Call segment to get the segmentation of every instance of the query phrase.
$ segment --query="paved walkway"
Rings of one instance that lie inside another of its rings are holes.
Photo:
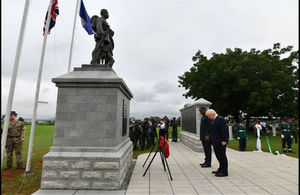
[[[298,194],[299,185],[298,176],[298,159],[282,155],[275,155],[264,152],[260,153],[256,152],[239,152],[231,149],[227,149],[227,154],[229,166],[229,177],[216,177],[211,172],[218,168],[218,163],[213,153],[212,158],[212,168],[201,168],[199,164],[203,162],[204,154],[195,152],[183,144],[170,142],[170,149],[171,155],[167,160],[174,180],[171,182],[166,172],[164,172],[163,166],[159,155],[156,156],[150,168],[145,177],[142,176],[148,164],[143,168],[141,168],[148,154],[144,154],[139,156],[135,167],[126,193],[127,195],[140,194],[282,194]],[[150,158],[152,158],[153,153]]]
[[[282,155],[275,155],[264,152],[260,153],[256,152],[239,152],[231,149],[227,149],[227,153],[229,168],[229,177],[216,177],[210,172],[218,168],[218,163],[213,153],[212,156],[212,168],[201,168],[199,164],[203,162],[204,157],[204,153],[198,153],[181,143],[176,143],[170,142],[170,148],[171,156],[167,159],[172,175],[174,181],[170,181],[166,171],[164,171],[159,154],[155,158],[145,177],[142,176],[154,154],[153,152],[144,168],[142,166],[148,154],[139,155],[135,167],[127,190],[113,191],[83,190],[59,190],[55,191],[51,190],[41,190],[34,194],[70,194],[74,195],[103,194],[135,195],[150,194],[158,195],[165,194],[222,194],[274,194],[287,195],[298,194],[299,187],[298,172],[298,159]]]

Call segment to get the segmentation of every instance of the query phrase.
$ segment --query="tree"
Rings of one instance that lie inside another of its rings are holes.
[[[292,45],[281,49],[279,43],[275,43],[273,49],[260,50],[252,49],[248,52],[238,48],[232,49],[226,49],[226,53],[219,53],[221,54],[212,53],[210,60],[199,51],[193,57],[194,64],[189,70],[179,77],[179,87],[183,87],[188,91],[182,96],[198,99],[201,97],[213,102],[213,107],[221,114],[225,116],[232,115],[236,120],[240,117],[242,113],[246,113],[248,121],[251,116],[268,116],[291,117],[297,114],[298,96],[298,88],[299,56],[298,51],[292,51]]]
[[[18,120],[24,122],[24,119],[21,117],[20,116]]]
[[[154,121],[156,125],[160,123],[161,119],[160,117],[156,116],[150,116],[150,121]]]

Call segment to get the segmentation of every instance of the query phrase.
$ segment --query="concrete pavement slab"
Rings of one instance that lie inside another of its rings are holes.
[[[196,152],[185,145],[181,143],[173,143],[169,142],[170,148],[170,155],[168,161],[173,180],[171,182],[168,172],[164,170],[159,154],[156,156],[145,177],[142,176],[150,160],[146,164],[144,168],[141,168],[148,154],[139,155],[137,161],[135,169],[128,187],[126,194],[206,194],[297,194],[298,190],[298,159],[281,155],[275,155],[264,152],[240,152],[227,148],[228,167],[229,173],[228,177],[217,178],[211,172],[217,169],[219,165],[213,152],[212,157],[212,163],[210,168],[202,168],[199,164],[204,161],[204,153]],[[145,187],[148,186],[148,192]],[[143,182],[138,181],[143,179]]]

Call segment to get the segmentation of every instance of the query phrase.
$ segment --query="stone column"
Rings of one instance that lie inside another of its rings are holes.
[[[190,104],[186,104],[180,111],[181,113],[181,122],[180,141],[182,142],[193,149],[194,150],[198,152],[202,152],[203,150],[202,144],[200,140],[200,130],[201,120],[202,116],[199,110],[200,107],[206,107],[208,110],[212,103],[202,98],[200,98],[200,99]]]
[[[71,72],[53,79],[52,80],[58,88],[54,141],[53,145],[50,150],[43,158],[43,167],[42,174],[41,189],[121,189],[124,179],[132,160],[132,143],[129,138],[129,122],[130,100],[133,96],[123,79],[117,76],[112,68],[103,66],[82,65],[82,68],[76,68]]]

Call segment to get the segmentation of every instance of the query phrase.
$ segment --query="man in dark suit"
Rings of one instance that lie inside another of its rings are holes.
[[[213,109],[209,109],[206,113],[207,117],[212,120],[211,125],[211,131],[210,136],[211,140],[217,160],[219,161],[219,167],[217,171],[213,171],[212,173],[213,173],[218,177],[223,177],[228,176],[228,163],[226,155],[226,146],[228,142],[228,132],[225,119],[221,116],[216,113]]]
[[[202,168],[209,167],[211,167],[211,142],[209,137],[210,131],[210,125],[211,121],[206,115],[206,108],[204,107],[200,107],[199,110],[202,116],[201,118],[200,129],[200,139],[202,142],[203,147],[205,155],[205,162],[201,164],[200,164]]]

